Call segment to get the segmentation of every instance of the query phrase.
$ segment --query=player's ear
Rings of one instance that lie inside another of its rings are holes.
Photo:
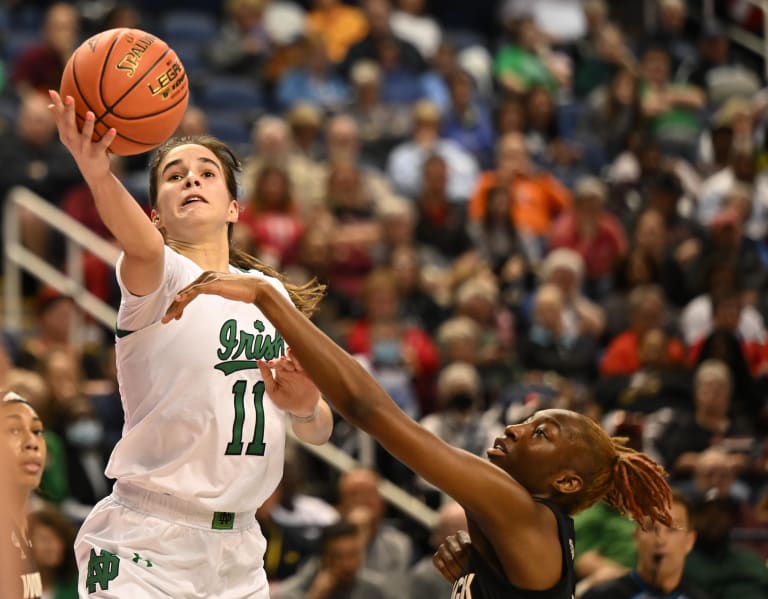
[[[239,220],[240,208],[240,203],[236,200],[232,200],[230,203],[229,208],[227,222],[231,223],[235,223]]]
[[[566,470],[561,472],[553,482],[553,486],[559,493],[570,494],[580,491],[583,487],[583,481],[581,477],[572,470]]]
[[[160,223],[160,219],[159,215],[156,210],[152,209],[150,213],[150,218],[153,224],[157,227]]]

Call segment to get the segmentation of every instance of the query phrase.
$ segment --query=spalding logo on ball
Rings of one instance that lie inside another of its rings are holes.
[[[110,151],[119,155],[135,155],[152,150],[168,139],[178,127],[186,110],[189,96],[187,75],[176,53],[163,40],[140,29],[118,28],[104,31],[94,35],[77,48],[67,62],[62,77],[60,93],[63,99],[68,95],[74,97],[78,126],[82,127],[88,110],[95,114],[94,140],[98,140],[111,128],[115,128],[118,134],[110,146]]]

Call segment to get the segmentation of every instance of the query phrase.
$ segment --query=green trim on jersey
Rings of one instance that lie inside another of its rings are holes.
[[[121,329],[115,326],[115,333],[118,338],[123,338],[135,332],[136,331],[132,331]]]

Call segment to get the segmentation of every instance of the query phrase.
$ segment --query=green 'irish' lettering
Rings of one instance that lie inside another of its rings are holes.
[[[219,339],[221,346],[217,351],[217,357],[223,361],[214,367],[228,375],[241,370],[257,369],[256,361],[261,359],[268,360],[277,358],[286,354],[285,342],[279,333],[275,333],[274,337],[264,334],[265,327],[263,322],[258,320],[253,323],[256,334],[238,329],[236,320],[230,319],[223,324],[220,330]]]
[[[109,551],[103,550],[97,555],[94,549],[91,549],[89,561],[87,567],[88,575],[86,581],[87,590],[89,594],[96,592],[96,585],[98,584],[102,590],[108,590],[110,582],[118,576],[120,559],[119,557]]]

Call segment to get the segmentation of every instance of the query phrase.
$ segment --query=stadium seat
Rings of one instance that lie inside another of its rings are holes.
[[[179,9],[165,12],[162,17],[162,25],[163,39],[173,47],[177,42],[189,42],[194,41],[201,45],[210,42],[218,35],[219,26],[215,17],[205,12]]]
[[[264,94],[256,82],[240,77],[219,75],[209,77],[205,83],[205,88],[200,96],[199,101],[206,110],[221,110],[230,109],[238,111],[260,111],[264,109],[265,103]]]

